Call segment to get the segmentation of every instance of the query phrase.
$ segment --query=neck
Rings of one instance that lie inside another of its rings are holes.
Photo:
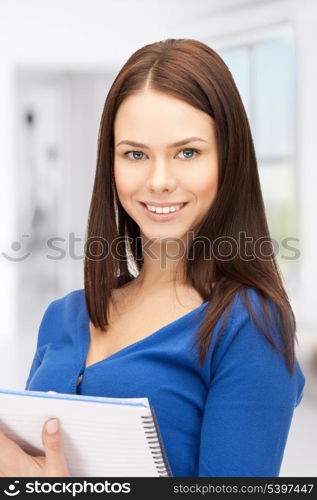
[[[185,246],[176,241],[170,241],[166,242],[159,240],[152,242],[150,246],[146,244],[148,240],[145,239],[143,250],[144,263],[140,272],[135,281],[139,284],[140,288],[145,291],[153,287],[168,286],[173,283],[176,285],[186,285],[185,268],[184,264],[186,256]]]

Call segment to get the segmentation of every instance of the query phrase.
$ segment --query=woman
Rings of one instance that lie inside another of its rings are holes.
[[[75,290],[52,302],[46,310],[40,326],[37,348],[25,389],[113,397],[147,397],[155,410],[173,475],[187,477],[278,476],[294,409],[302,398],[305,378],[295,357],[295,319],[275,261],[264,209],[254,149],[247,117],[231,74],[221,58],[209,46],[192,39],[170,39],[145,46],[132,55],[116,77],[107,97],[101,121],[96,172],[89,215],[84,268],[84,289]],[[45,457],[24,457],[34,474],[67,475],[67,465],[63,457],[60,434],[55,432],[57,453],[61,460],[53,465],[48,444]],[[43,440],[49,440],[43,429]]]

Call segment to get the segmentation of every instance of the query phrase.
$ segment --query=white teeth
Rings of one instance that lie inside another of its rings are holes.
[[[183,202],[182,204],[168,207],[158,207],[147,205],[146,204],[147,209],[153,212],[160,213],[168,213],[176,211],[180,209],[184,204]]]

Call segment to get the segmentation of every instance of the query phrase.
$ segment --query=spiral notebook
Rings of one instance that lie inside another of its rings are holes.
[[[14,440],[28,453],[34,456],[45,455],[41,437],[42,428],[46,420],[55,417],[59,418],[63,442],[63,448],[71,476],[80,477],[171,477],[172,473],[165,450],[154,409],[149,403],[148,398],[133,398],[129,399],[97,397],[58,393],[54,394],[29,390],[17,391],[0,389],[0,427],[8,437]]]

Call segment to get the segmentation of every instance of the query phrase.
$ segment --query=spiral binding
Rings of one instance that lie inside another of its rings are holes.
[[[145,416],[141,416],[144,430],[153,458],[155,465],[160,477],[171,477],[173,476],[164,445],[154,409],[150,404],[151,415]]]

